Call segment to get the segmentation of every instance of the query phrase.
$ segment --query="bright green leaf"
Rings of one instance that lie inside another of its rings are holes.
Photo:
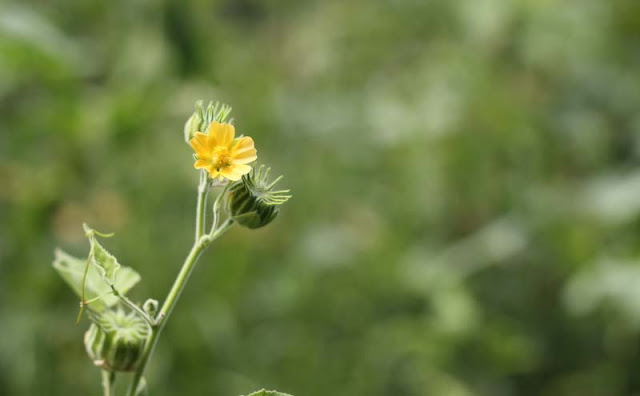
[[[115,234],[105,234],[91,228],[85,223],[83,223],[83,228],[91,246],[91,252],[93,253],[91,256],[92,263],[98,270],[104,281],[110,286],[114,286],[116,274],[120,267],[121,267],[116,258],[107,251],[97,240],[96,236],[107,237],[113,236]]]
[[[95,236],[90,236],[90,241],[93,251],[92,262],[98,270],[103,279],[109,286],[115,286],[116,275],[121,266],[115,257],[108,252],[102,245],[100,245]],[[120,290],[116,287],[119,292]]]
[[[53,267],[80,298],[82,298],[82,280],[87,260],[74,257],[66,253],[60,249],[56,249]],[[118,303],[119,299],[111,293],[111,287],[104,281],[102,276],[98,270],[98,266],[91,265],[88,270],[85,288],[85,299],[90,300],[97,297],[102,297],[91,304],[92,309],[99,311],[112,306]],[[120,293],[124,295],[136,284],[141,280],[140,275],[134,270],[128,267],[121,267],[117,273],[114,273],[114,286]]]

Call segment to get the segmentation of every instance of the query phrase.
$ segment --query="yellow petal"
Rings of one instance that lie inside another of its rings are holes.
[[[235,164],[247,164],[256,160],[257,158],[256,152],[255,148],[250,150],[246,151],[237,155],[232,159],[232,163]]]
[[[207,169],[207,170],[209,174],[212,179],[217,178],[215,177],[219,176],[219,172],[216,170],[214,166],[209,166]]]
[[[225,168],[220,171],[220,175],[221,175],[228,179],[232,181],[236,181],[240,179],[242,175],[236,173],[231,170],[230,171],[230,167],[226,167],[228,168]]]
[[[254,148],[250,148],[248,149],[244,149],[241,151],[233,153],[230,155],[234,158],[239,158],[237,159],[245,158],[253,156],[256,156],[257,152],[258,151]]]
[[[244,175],[250,172],[252,168],[251,166],[242,164],[238,164],[233,166],[234,170],[234,172],[239,173],[242,175]]]
[[[212,139],[216,146],[220,146],[229,147],[233,142],[235,135],[235,129],[232,125],[225,123],[212,122],[209,127],[209,138]]]
[[[240,179],[243,175],[249,173],[251,169],[251,167],[247,165],[233,165],[224,168],[220,170],[220,174],[228,179],[232,181],[236,181]]]
[[[196,132],[193,138],[189,142],[190,145],[195,152],[199,158],[211,157],[211,151],[210,147],[208,143],[207,135],[200,132]]]
[[[232,155],[235,153],[241,153],[248,150],[253,149],[254,149],[254,142],[252,138],[247,136],[240,138],[237,140],[232,148]]]
[[[197,159],[195,163],[194,164],[194,168],[199,169],[204,169],[208,168],[211,164],[211,161],[209,160],[201,159]]]
[[[250,137],[241,137],[235,144],[232,148],[231,152],[231,156],[234,164],[246,164],[251,162],[257,159],[257,152],[254,146],[254,140]]]

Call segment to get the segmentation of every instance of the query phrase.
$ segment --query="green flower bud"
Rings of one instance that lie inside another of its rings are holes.
[[[117,311],[109,310],[91,315],[93,322],[84,337],[85,348],[89,356],[93,361],[95,365],[109,371],[132,371],[136,369],[141,357],[146,342],[150,334],[150,330],[146,322],[133,311],[126,315],[123,310],[119,309]]]
[[[185,124],[184,129],[184,138],[187,143],[193,138],[196,132],[206,133],[211,122],[227,123],[231,123],[232,120],[226,121],[232,109],[230,106],[216,102],[217,103],[209,102],[205,109],[202,100],[198,100],[195,105],[195,111]]]
[[[184,129],[184,138],[187,143],[193,138],[196,132],[203,131],[202,124],[202,119],[201,112],[198,111],[198,107],[202,108],[201,107],[202,102],[200,101],[196,103],[196,112],[189,118],[185,124]]]
[[[239,224],[250,229],[254,229],[262,227],[268,224],[276,218],[279,212],[278,206],[283,204],[291,198],[291,195],[285,195],[291,190],[274,190],[275,184],[283,178],[280,176],[270,183],[268,177],[270,169],[262,165],[258,168],[254,167],[251,173],[244,175],[240,181],[234,183],[229,189],[228,206],[232,219]]]

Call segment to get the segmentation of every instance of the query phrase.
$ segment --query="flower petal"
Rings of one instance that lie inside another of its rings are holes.
[[[231,155],[234,164],[246,164],[251,162],[257,159],[257,151],[254,146],[254,140],[250,137],[242,137],[236,141],[235,145],[231,148]]]
[[[237,159],[250,157],[252,156],[256,156],[257,150],[252,147],[247,149],[243,149],[242,151],[232,152],[231,156],[234,158],[239,158]]]
[[[212,165],[207,168],[207,170],[211,178],[213,179],[219,176],[220,173],[216,170],[216,168]]]
[[[243,175],[249,173],[251,169],[251,167],[247,165],[233,165],[224,168],[220,170],[220,174],[228,179],[232,181],[236,181],[240,179]]]
[[[242,164],[238,164],[233,166],[234,170],[234,172],[239,173],[242,175],[244,175],[250,172],[252,168],[251,166]]]
[[[254,161],[258,158],[257,157],[255,148],[250,150],[246,151],[237,155],[233,157],[232,162],[234,164],[246,164]]]
[[[211,148],[206,134],[200,132],[196,132],[193,138],[188,142],[198,157],[199,158],[211,158]]]
[[[211,160],[199,159],[198,158],[194,164],[194,168],[197,169],[204,169],[208,168],[211,164]]]
[[[252,138],[247,136],[240,138],[236,141],[231,150],[232,151],[232,155],[241,153],[248,150],[253,149],[254,149],[254,142]]]
[[[212,122],[209,127],[209,138],[213,140],[215,146],[219,146],[230,147],[234,139],[235,135],[235,129],[233,125],[225,123]]]
[[[236,181],[240,179],[242,175],[239,174],[234,172],[229,168],[231,167],[226,167],[228,168],[225,168],[220,171],[220,175],[221,175],[228,179],[232,181]]]

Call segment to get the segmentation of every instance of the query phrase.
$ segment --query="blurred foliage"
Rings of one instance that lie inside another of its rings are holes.
[[[327,0],[321,1],[195,0],[33,1],[0,2],[0,395],[97,395],[100,376],[83,351],[82,336],[87,324],[75,327],[77,299],[50,267],[55,245],[79,257],[88,251],[81,223],[118,234],[105,247],[144,276],[130,297],[163,299],[192,241],[197,174],[181,130],[197,98],[230,102],[238,131],[254,137],[260,160],[284,175],[295,196],[272,225],[258,231],[233,229],[203,258],[162,337],[148,373],[152,395],[246,394],[263,387],[302,396],[630,395],[640,393],[640,191],[640,2],[633,0]]]

